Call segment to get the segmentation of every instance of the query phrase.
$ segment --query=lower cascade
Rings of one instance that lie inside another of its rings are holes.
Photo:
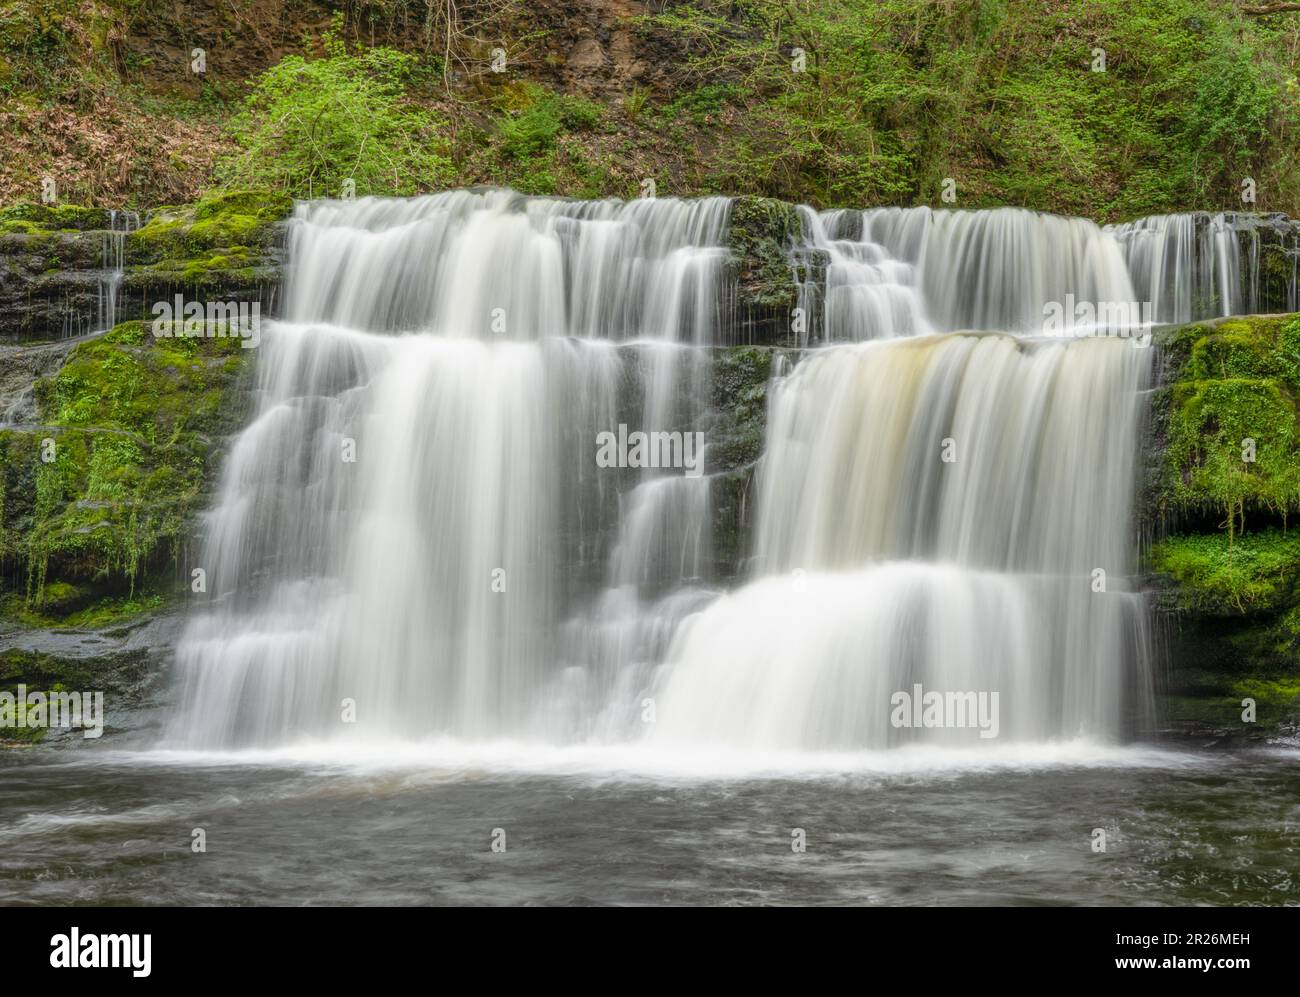
[[[746,542],[737,578],[717,570],[715,512],[723,475],[710,456],[713,363],[726,326],[725,200],[588,205],[463,192],[410,202],[367,200],[300,205],[292,228],[288,313],[262,333],[254,417],[231,446],[200,559],[205,582],[177,651],[177,709],[167,744],[214,750],[324,741],[501,740],[812,751],[1123,737],[1144,722],[1150,696],[1144,599],[1132,586],[1137,449],[1152,351],[1125,337],[1034,337],[1031,320],[1047,297],[1072,293],[1134,295],[1124,244],[1092,223],[1019,213],[865,213],[851,233],[843,216],[802,212],[812,242],[831,246],[820,338],[835,343],[774,360],[762,452],[745,493]],[[674,444],[688,460],[636,458],[619,449],[631,437]],[[1037,267],[1015,283],[1003,276],[1028,261]],[[498,294],[505,325],[491,329]]]
[[[891,698],[917,684],[940,691],[999,695],[1003,738],[1035,740],[1064,735],[1120,736],[1147,700],[1143,599],[1129,587],[1131,490],[1087,469],[1108,467],[1120,482],[1132,482],[1140,387],[1146,381],[1148,351],[1101,339],[1031,344],[1001,335],[958,335],[819,350],[776,388],[758,500],[757,560],[764,577],[718,600],[682,627],[666,666],[654,737],[727,742],[747,747],[820,748],[886,747],[919,739],[970,744],[970,732],[961,728],[909,729],[891,722]]]

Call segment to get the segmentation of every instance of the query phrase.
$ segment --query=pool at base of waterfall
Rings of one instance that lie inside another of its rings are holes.
[[[1281,746],[1237,751],[1186,751],[1151,747],[1097,748],[1066,744],[1025,747],[1002,755],[904,751],[781,761],[726,776],[693,774],[689,761],[613,751],[431,748],[346,757],[307,752],[200,754],[67,749],[0,753],[0,904],[87,905],[181,904],[386,905],[453,904],[1094,905],[1295,904],[1300,897],[1300,790],[1294,778],[1298,749]]]

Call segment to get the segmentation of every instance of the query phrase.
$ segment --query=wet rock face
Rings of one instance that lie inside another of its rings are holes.
[[[802,230],[796,207],[786,202],[767,198],[739,197],[733,201],[730,212],[728,242],[731,253],[735,291],[734,308],[735,323],[734,340],[739,343],[770,344],[784,343],[790,333],[793,311],[798,301],[798,285],[791,254]]]
[[[1300,505],[1300,412],[1300,315],[1261,315],[1219,319],[1159,330],[1154,338],[1159,354],[1152,393],[1148,436],[1143,446],[1147,477],[1141,504],[1145,587],[1154,613],[1158,651],[1169,666],[1161,672],[1166,694],[1165,713],[1171,730],[1204,737],[1274,737],[1300,724],[1300,542],[1292,524]],[[1239,715],[1247,698],[1258,705],[1258,720],[1243,725]],[[1260,232],[1288,232],[1271,226]]]
[[[50,376],[62,365],[73,346],[71,339],[56,342],[35,344],[28,346],[12,346],[0,344],[0,430],[36,424],[39,420],[35,386],[42,378]]]
[[[103,694],[104,735],[109,736],[142,726],[145,719],[141,712],[163,698],[171,652],[185,619],[181,613],[172,612],[138,618],[125,624],[96,628],[42,628],[5,631],[0,627],[0,688],[15,694],[20,686],[31,692],[58,689],[81,692],[97,691]],[[0,731],[0,747],[7,743],[68,742],[74,746],[84,738],[81,730],[52,728],[24,731],[7,728]]]
[[[1296,311],[1300,304],[1297,298],[1297,277],[1300,273],[1300,222],[1283,214],[1233,215],[1242,252],[1243,283],[1247,290],[1247,307],[1251,313],[1275,313]]]
[[[0,342],[53,340],[84,335],[126,321],[151,318],[154,302],[171,300],[176,294],[220,300],[257,301],[266,315],[276,306],[282,271],[281,224],[292,207],[288,196],[264,192],[236,192],[214,196],[181,208],[156,210],[143,215],[67,206],[53,209],[23,204],[0,211]]]

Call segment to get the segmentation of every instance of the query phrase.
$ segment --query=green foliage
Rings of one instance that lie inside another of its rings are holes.
[[[523,107],[503,117],[498,125],[503,152],[512,159],[523,160],[550,152],[554,147],[557,136],[565,131],[590,131],[600,124],[602,113],[600,106],[577,96],[558,94],[533,85],[525,85],[515,91],[522,94]]]
[[[1300,533],[1270,529],[1237,537],[1233,540],[1223,534],[1199,534],[1171,536],[1154,544],[1150,556],[1152,570],[1175,582],[1175,609],[1225,616],[1255,612],[1273,612],[1289,607],[1300,593]]]
[[[650,92],[648,88],[636,86],[627,94],[623,101],[624,110],[629,120],[635,122],[640,118],[646,107],[649,100]]]
[[[348,49],[334,29],[323,37],[326,54],[319,59],[290,54],[258,77],[230,129],[237,150],[217,163],[217,176],[228,185],[275,188],[301,197],[340,195],[347,179],[355,182],[357,194],[409,194],[445,185],[451,181],[451,169],[440,133],[445,123],[441,117],[409,101],[405,87],[416,65],[415,57],[386,47]]]
[[[937,204],[946,179],[955,180],[958,207],[1014,204],[1105,221],[1171,210],[1237,207],[1244,178],[1257,182],[1260,209],[1300,213],[1300,16],[1247,17],[1225,0],[822,0],[672,0],[635,19],[632,52],[609,46],[610,57],[643,64],[648,71],[619,94],[592,78],[602,104],[550,89],[567,64],[575,28],[555,19],[553,9],[511,2],[464,9],[399,0],[348,0],[331,29],[245,84],[226,74],[258,57],[214,61],[202,79],[179,81],[174,57],[135,43],[144,36],[173,37],[181,14],[130,0],[0,0],[0,96],[12,99],[19,142],[0,170],[0,192],[26,198],[53,162],[65,193],[92,204],[184,200],[213,183],[274,188],[298,196],[338,194],[349,177],[365,193],[417,193],[453,185],[508,184],[530,192],[598,196],[632,194],[641,178],[656,177],[664,194],[747,193],[821,205]],[[484,44],[511,38],[510,71],[483,73]],[[0,233],[40,230],[24,219],[0,220]],[[288,29],[282,25],[258,50],[283,48]],[[1105,72],[1093,72],[1094,50],[1105,50]],[[285,11],[295,29],[312,15]],[[344,45],[346,37],[367,40],[372,48]],[[601,11],[598,28],[618,17]]]
[[[27,600],[38,610],[62,599],[61,591],[71,582],[107,583],[116,577],[124,580],[128,602],[141,572],[172,557],[193,515],[203,503],[213,440],[234,430],[243,414],[232,389],[248,358],[238,338],[154,338],[142,322],[123,323],[102,337],[79,344],[54,376],[37,384],[37,399],[44,428],[36,433],[0,433],[5,472],[0,478],[6,556],[25,561]],[[55,460],[46,463],[39,458],[39,436],[55,439]]]
[[[482,135],[469,154],[488,175],[489,182],[510,186],[529,194],[567,194],[579,196],[605,196],[612,192],[609,166],[586,148],[576,137],[602,129],[605,115],[601,106],[579,96],[558,93],[534,83],[519,80],[502,86],[493,99],[500,112],[489,133]]]
[[[821,204],[936,203],[944,178],[955,178],[960,206],[1006,203],[1106,219],[1170,210],[1233,206],[1244,176],[1261,182],[1261,201],[1284,207],[1300,200],[1300,173],[1292,153],[1300,117],[1293,63],[1275,28],[1241,16],[1214,0],[993,0],[956,4],[917,0],[830,0],[809,6],[774,0],[698,0],[673,6],[643,23],[683,38],[688,55],[682,83],[687,93],[724,92],[733,111],[734,139],[721,145],[712,168],[713,188],[758,192]],[[1105,71],[1093,72],[1096,48],[1105,50]],[[796,71],[796,49],[803,51],[803,72]]]
[[[1192,326],[1172,332],[1164,346],[1181,363],[1176,377],[1166,391],[1166,445],[1159,474],[1159,507],[1165,512],[1214,511],[1222,513],[1230,537],[1244,528],[1248,511],[1286,517],[1300,507],[1300,418],[1295,401],[1300,394],[1300,318],[1251,318],[1231,319],[1214,326]],[[1243,460],[1243,449],[1253,440],[1253,460]]]

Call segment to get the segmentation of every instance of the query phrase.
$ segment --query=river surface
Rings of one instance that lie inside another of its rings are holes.
[[[566,904],[1102,905],[1293,904],[1300,902],[1300,752],[1290,746],[1218,752],[1064,744],[981,752],[900,751],[831,756],[657,756],[638,749],[409,745],[345,753],[335,749],[211,754],[128,751],[101,745],[0,752],[0,904],[169,905]],[[206,832],[206,853],[191,850],[195,827]],[[1093,851],[1094,828],[1106,830],[1106,852]],[[795,828],[804,830],[806,852],[793,850]]]

